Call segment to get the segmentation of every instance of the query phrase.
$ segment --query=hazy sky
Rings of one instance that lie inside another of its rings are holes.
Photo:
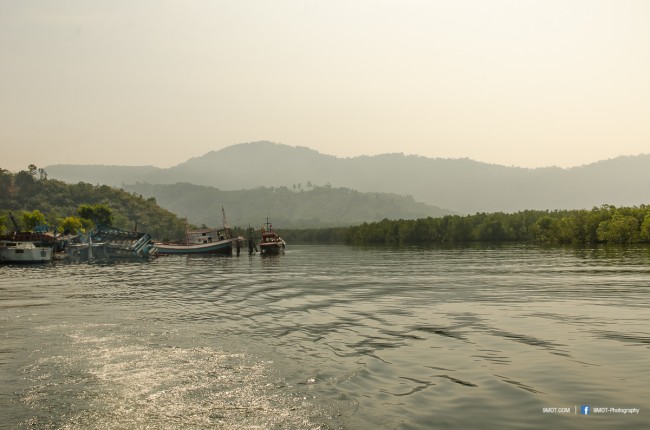
[[[14,171],[34,164],[78,163],[170,166],[235,143],[263,140],[308,147],[339,157],[395,152],[433,157],[465,157],[499,164],[532,167],[549,165],[572,166],[618,156],[650,152],[650,1],[614,0],[467,1],[403,0],[268,0],[198,1],[0,0],[0,167]]]

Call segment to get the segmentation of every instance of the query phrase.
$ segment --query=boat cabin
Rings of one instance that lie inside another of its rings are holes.
[[[186,231],[186,241],[188,245],[205,244],[223,240],[231,238],[231,234],[229,229],[202,229],[198,230]]]

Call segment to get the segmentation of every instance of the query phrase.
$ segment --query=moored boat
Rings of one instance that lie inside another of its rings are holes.
[[[157,253],[156,249],[149,234],[145,233],[126,231],[111,227],[100,226],[90,234],[87,246],[80,247],[79,251],[81,260],[144,260],[155,257]]]
[[[260,253],[263,255],[276,255],[285,251],[286,246],[286,242],[274,231],[272,224],[270,224],[267,217],[266,228],[261,228],[261,238],[259,244]]]
[[[0,263],[39,263],[48,262],[52,260],[54,244],[54,239],[39,233],[18,233],[14,235],[5,235],[0,237]]]
[[[239,243],[237,237],[232,237],[229,229],[218,230],[216,229],[204,229],[200,230],[192,230],[186,232],[186,242],[182,244],[155,243],[159,255],[184,254],[232,254],[233,247],[237,247]]]
[[[52,261],[54,247],[56,242],[56,238],[48,232],[48,228],[41,226],[36,226],[34,232],[30,231],[25,232],[21,230],[14,216],[10,212],[9,216],[14,226],[14,232],[10,234],[0,235],[0,263],[40,263]]]
[[[207,255],[216,254],[227,255],[231,255],[235,247],[238,256],[244,239],[242,236],[233,236],[232,231],[227,222],[224,209],[222,207],[223,221],[223,229],[217,229],[210,228],[186,231],[185,242],[177,244],[169,243],[156,243],[155,246],[159,255],[184,255],[188,254]]]

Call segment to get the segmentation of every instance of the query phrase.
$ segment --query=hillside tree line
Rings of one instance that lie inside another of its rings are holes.
[[[28,169],[14,173],[0,168],[0,233],[6,233],[14,228],[9,215],[13,214],[22,229],[31,230],[37,225],[48,225],[60,232],[67,230],[71,232],[93,229],[97,224],[108,225],[125,230],[135,230],[147,232],[155,238],[163,240],[177,240],[185,236],[186,221],[157,205],[155,198],[145,198],[140,195],[104,185],[93,185],[86,183],[68,184],[61,181],[48,179],[45,171],[31,164]]]

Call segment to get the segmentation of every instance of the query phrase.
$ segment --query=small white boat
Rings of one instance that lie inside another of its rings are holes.
[[[52,234],[38,230],[35,232],[21,232],[17,222],[11,213],[9,215],[15,229],[11,234],[0,235],[0,264],[5,263],[40,263],[52,261],[56,239]]]
[[[48,262],[52,260],[52,256],[53,246],[44,246],[31,241],[24,241],[2,240],[0,243],[0,263],[35,263]]]

